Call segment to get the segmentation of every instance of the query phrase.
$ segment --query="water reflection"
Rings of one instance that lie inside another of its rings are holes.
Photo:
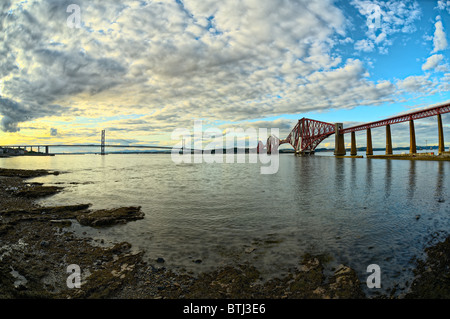
[[[367,195],[371,192],[373,185],[373,168],[372,159],[367,159],[366,162],[366,174],[365,178],[366,182],[365,188],[365,192]]]
[[[385,163],[385,182],[384,180],[385,188],[385,199],[389,198],[391,194],[392,180],[392,161],[390,160],[386,160]]]
[[[335,169],[334,173],[335,177],[334,179],[335,185],[335,189],[339,195],[340,190],[342,189],[346,179],[345,172],[345,159],[337,158],[334,160],[334,169]]]
[[[436,181],[436,197],[439,201],[439,198],[442,202],[444,192],[443,185],[445,185],[444,181],[445,179],[445,172],[444,167],[446,163],[439,161],[438,163],[438,167]]]
[[[359,161],[359,159],[351,158],[351,174],[350,185],[352,190],[356,190],[358,186],[357,183],[357,161]]]
[[[414,199],[414,196],[416,188],[416,165],[416,161],[414,160],[412,160],[408,162],[410,162],[409,175],[409,183],[407,186],[408,190],[407,195],[408,193],[408,199],[410,200]]]

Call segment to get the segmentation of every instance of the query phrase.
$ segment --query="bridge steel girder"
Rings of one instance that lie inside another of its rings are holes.
[[[328,123],[305,118],[301,118],[285,140],[281,140],[279,144],[287,143],[291,144],[297,154],[306,152],[313,153],[316,147],[325,139],[331,135],[335,133],[335,125]]]
[[[367,123],[360,125],[339,130],[339,133],[342,134],[364,130],[371,128],[374,128],[403,122],[420,119],[450,112],[450,103],[441,105],[430,108],[417,111],[401,115],[378,121],[374,122]]]

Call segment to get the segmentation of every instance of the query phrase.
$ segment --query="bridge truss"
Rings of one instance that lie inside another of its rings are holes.
[[[325,139],[331,135],[335,133],[335,126],[334,124],[318,121],[306,118],[301,118],[286,139],[280,141],[280,144],[288,143],[292,145],[295,151],[302,154],[309,153],[313,153],[318,145]]]

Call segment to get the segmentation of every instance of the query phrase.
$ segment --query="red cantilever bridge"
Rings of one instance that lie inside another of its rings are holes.
[[[351,155],[356,155],[356,143],[355,132],[363,130],[367,130],[367,146],[366,155],[373,155],[371,129],[384,126],[386,127],[386,155],[392,155],[392,143],[390,125],[403,122],[409,121],[410,125],[410,154],[416,153],[416,146],[414,124],[414,120],[425,118],[437,115],[439,142],[439,154],[444,153],[444,137],[441,114],[450,113],[450,103],[440,105],[407,113],[386,119],[347,128],[343,128],[343,123],[328,123],[305,118],[301,118],[285,140],[281,140],[274,136],[269,137],[266,144],[267,152],[271,154],[272,148],[288,143],[294,148],[296,154],[301,155],[313,154],[316,148],[323,140],[335,133],[335,150],[334,155],[341,156],[346,154],[344,139],[344,134],[351,133]],[[259,151],[262,145],[258,146]]]

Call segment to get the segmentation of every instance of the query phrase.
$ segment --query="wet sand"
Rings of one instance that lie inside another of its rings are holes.
[[[129,243],[119,242],[109,246],[101,241],[76,236],[68,227],[74,222],[91,227],[112,227],[120,223],[137,222],[146,216],[139,207],[119,207],[113,210],[91,210],[89,203],[82,205],[51,207],[43,207],[36,204],[35,199],[52,195],[64,189],[57,187],[28,182],[29,178],[60,173],[40,170],[12,170],[0,168],[0,299],[32,298],[59,299],[73,298],[78,299],[296,299],[301,299],[366,298],[361,287],[366,283],[361,283],[354,270],[342,264],[328,277],[324,275],[324,267],[329,257],[304,255],[298,266],[282,278],[265,281],[254,266],[247,264],[237,264],[224,267],[197,276],[175,273],[165,268],[163,260],[156,260],[151,264],[143,260],[144,251],[134,251]],[[416,278],[413,283],[413,290],[402,297],[409,298],[450,298],[449,268],[450,236],[446,241],[429,248],[429,259],[417,263]],[[81,271],[81,288],[68,288],[75,282],[68,269],[68,265],[77,265]],[[380,295],[377,298],[389,298],[393,297]]]

